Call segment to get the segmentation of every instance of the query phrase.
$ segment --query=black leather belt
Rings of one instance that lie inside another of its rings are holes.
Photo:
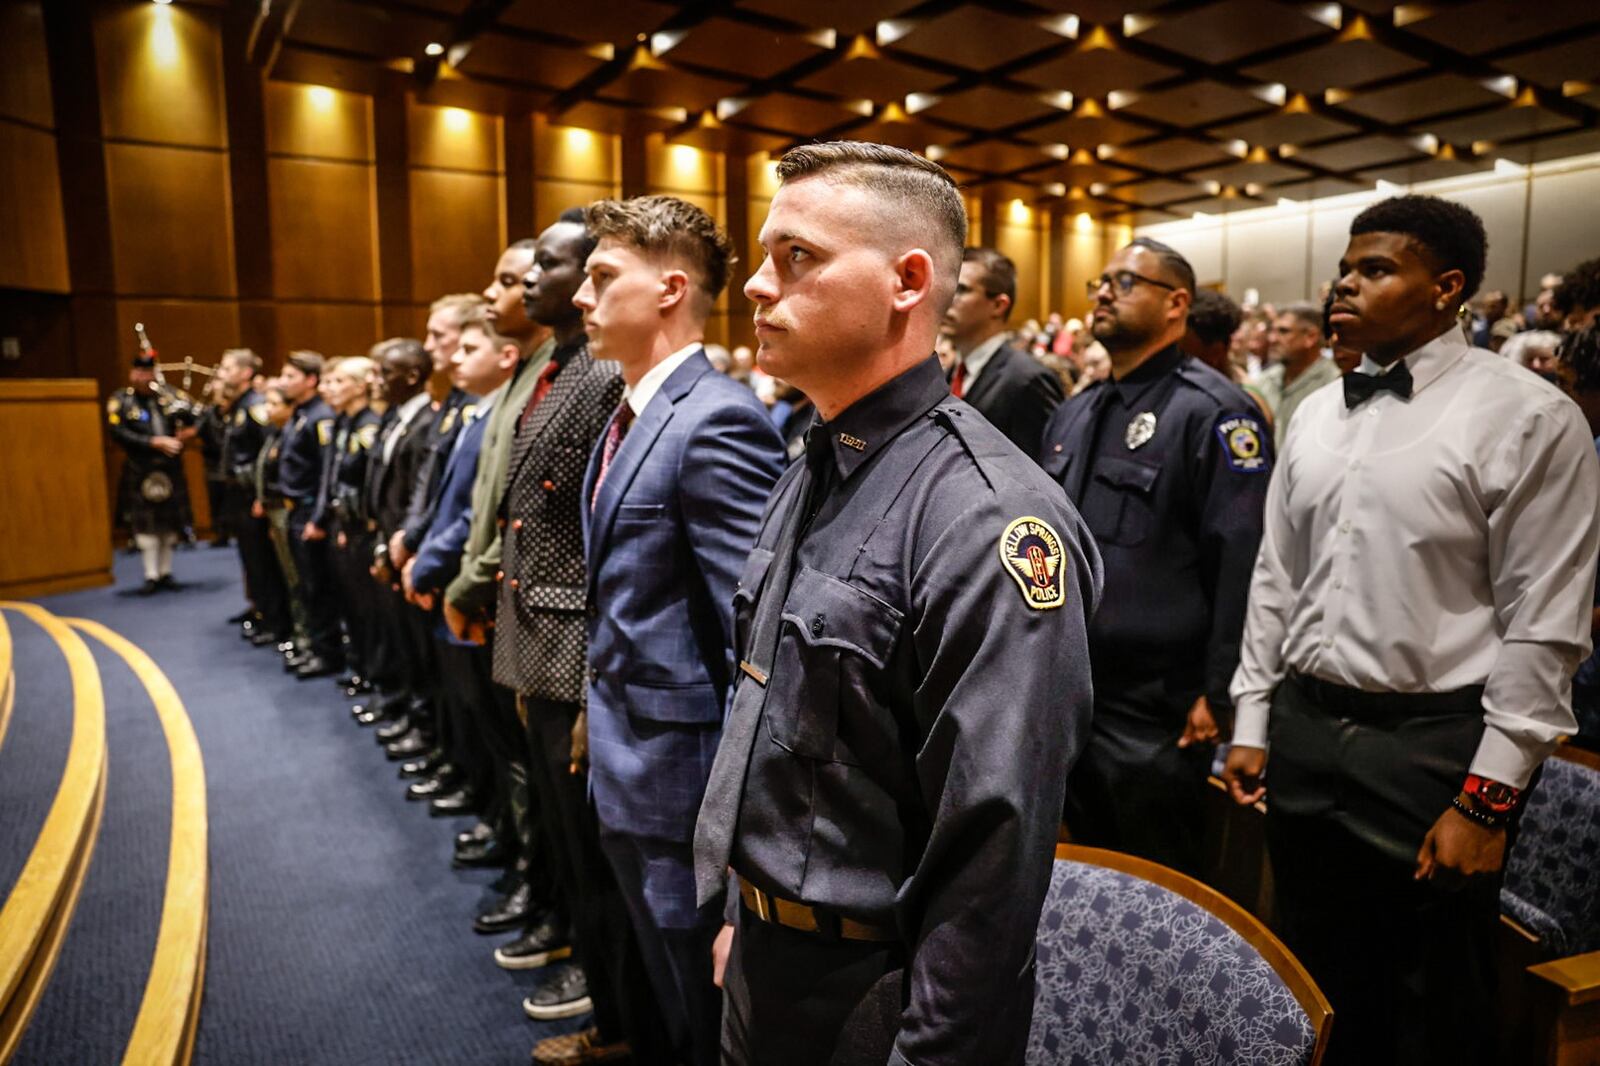
[[[1331,715],[1358,720],[1389,720],[1419,717],[1446,716],[1481,716],[1484,686],[1470,686],[1450,691],[1411,693],[1387,692],[1367,692],[1290,670],[1287,677],[1318,707]]]
[[[899,941],[899,931],[888,927],[859,922],[849,918],[824,912],[810,906],[772,896],[740,878],[740,895],[746,909],[762,921],[802,931],[859,941],[886,942]]]

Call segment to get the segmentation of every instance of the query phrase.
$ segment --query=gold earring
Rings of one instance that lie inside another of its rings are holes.
[[[1441,311],[1445,309],[1447,305],[1447,301],[1441,298],[1436,304],[1436,309]]]

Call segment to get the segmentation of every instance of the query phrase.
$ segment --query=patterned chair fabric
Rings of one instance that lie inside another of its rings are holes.
[[[1026,1058],[1030,1066],[1097,1066],[1104,1064],[1243,1064],[1273,1066],[1310,1063],[1317,1039],[1313,1023],[1274,968],[1234,929],[1201,906],[1168,889],[1120,871],[1058,859],[1038,932],[1035,1010]]]
[[[1538,937],[1554,958],[1600,950],[1600,772],[1568,759],[1552,758],[1545,762],[1543,773],[1523,815],[1519,835],[1508,862],[1501,894],[1501,910]]]

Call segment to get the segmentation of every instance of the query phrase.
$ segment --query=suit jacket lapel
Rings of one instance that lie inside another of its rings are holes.
[[[506,482],[508,486],[514,481],[521,466],[533,449],[533,443],[577,392],[592,363],[586,350],[580,350],[572,355],[557,373],[551,384],[550,391],[529,415],[526,423],[516,432]]]
[[[999,387],[1007,365],[1013,356],[1013,351],[1009,345],[1002,345],[991,357],[970,389],[966,390],[963,399],[973,406],[980,406]]]
[[[661,432],[672,418],[674,411],[672,399],[662,390],[652,399],[643,414],[637,417],[624,438],[600,487],[591,518],[592,542],[599,548],[606,544],[621,500]],[[596,453],[603,450],[603,436]],[[597,464],[593,473],[598,474]]]

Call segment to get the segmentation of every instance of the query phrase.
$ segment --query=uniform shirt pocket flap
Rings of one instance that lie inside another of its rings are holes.
[[[783,618],[795,627],[803,642],[812,647],[833,647],[853,652],[880,669],[885,667],[899,634],[903,617],[900,611],[874,596],[840,579],[809,568],[803,568],[796,574],[785,602]]]
[[[1097,461],[1094,471],[1095,477],[1117,487],[1135,490],[1146,493],[1152,490],[1159,473],[1159,467],[1153,465],[1130,460],[1112,458],[1102,458]]]

